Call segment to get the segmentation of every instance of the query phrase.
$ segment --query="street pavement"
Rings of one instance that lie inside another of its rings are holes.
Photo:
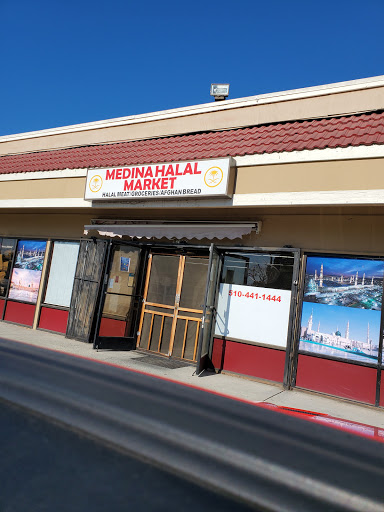
[[[358,422],[384,429],[384,411],[371,406],[358,404],[348,401],[301,390],[284,390],[281,385],[269,383],[222,373],[205,372],[200,376],[195,375],[195,366],[139,351],[94,350],[91,344],[68,339],[61,335],[39,330],[35,330],[10,323],[0,322],[0,338],[25,343],[43,348],[62,352],[79,357],[89,358],[98,362],[116,365],[131,370],[143,372],[180,383],[200,388],[209,392],[219,393],[224,395],[254,403],[263,402],[281,406],[307,410],[329,415],[346,420]]]

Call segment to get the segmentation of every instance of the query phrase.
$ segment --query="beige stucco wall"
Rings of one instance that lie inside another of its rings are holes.
[[[75,178],[63,178],[31,180],[8,181],[0,182],[0,199],[30,199],[37,198],[41,199],[50,198],[70,198],[75,197],[82,198],[84,195],[86,177],[77,177]]]
[[[241,167],[237,171],[235,194],[239,194],[314,191],[349,190],[367,190],[384,189],[384,157],[375,159],[330,161],[324,162],[312,162]],[[0,182],[0,199],[16,199],[83,198],[86,180],[84,176],[74,178],[63,178],[11,181]]]
[[[384,207],[309,207],[287,207],[283,208],[261,207],[213,207],[205,208],[197,201],[195,207],[181,207],[176,209],[166,202],[164,207],[153,206],[144,208],[132,205],[128,208],[114,207],[110,205],[75,210],[67,205],[68,211],[55,209],[54,201],[49,202],[50,208],[23,209],[23,199],[83,198],[86,177],[73,178],[59,178],[0,182],[0,200],[21,199],[21,207],[0,211],[0,236],[55,238],[80,238],[83,234],[83,226],[91,223],[91,219],[111,218],[120,219],[208,220],[227,221],[262,221],[262,231],[260,235],[253,235],[235,243],[255,246],[274,247],[289,245],[308,250],[384,255]],[[384,189],[384,158],[373,159],[269,165],[239,168],[236,189],[237,195],[264,192],[316,191],[321,190],[357,190]],[[219,245],[230,242],[214,240]]]
[[[327,209],[307,209],[301,215],[297,210],[295,213],[281,212],[275,214],[271,211],[232,210],[224,212],[216,211],[215,217],[222,220],[226,217],[231,220],[262,220],[262,230],[260,235],[253,235],[247,238],[233,242],[216,240],[217,245],[240,244],[263,247],[280,247],[287,245],[313,251],[324,251],[384,256],[384,207],[375,209],[365,208],[359,208],[359,213],[327,213]],[[93,214],[16,213],[12,214],[8,213],[0,215],[0,236],[55,238],[81,238],[84,224],[90,224],[91,218],[95,218]],[[193,215],[191,211],[187,217],[193,221]],[[138,211],[132,218],[140,218]],[[202,241],[194,241],[201,245]],[[174,220],[171,215],[168,220]],[[200,213],[199,217],[205,217]],[[167,218],[163,213],[163,219]]]
[[[322,251],[384,255],[384,208],[382,215],[329,215],[325,214],[319,215],[262,215],[262,233],[259,237],[253,236],[253,242],[268,247],[290,245],[310,251]]]
[[[194,114],[191,108],[187,116],[188,107],[174,117],[158,120],[143,119],[133,123],[117,126],[93,129],[84,128],[79,131],[14,140],[0,140],[0,155],[15,153],[20,153],[93,144],[143,139],[209,130],[218,130],[300,119],[309,119],[356,113],[384,108],[384,87],[373,88],[308,97],[297,99],[289,99],[289,95],[282,96],[282,100],[269,103],[262,103],[250,106],[236,107],[224,110],[213,106],[211,112]]]
[[[0,214],[0,236],[19,237],[48,238],[62,238],[77,239],[83,236],[83,228],[85,224],[89,224],[92,215],[39,213],[35,214],[29,213]]]
[[[268,165],[239,168],[237,174],[236,193],[241,194],[266,192],[264,193],[309,191],[354,190],[384,189],[384,158],[375,159],[349,160]]]

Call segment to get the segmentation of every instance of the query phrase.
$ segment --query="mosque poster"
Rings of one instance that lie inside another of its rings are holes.
[[[304,301],[332,305],[381,311],[383,290],[384,260],[378,260],[326,257],[308,257],[306,270],[304,296]]]
[[[341,358],[347,360],[377,363],[379,345],[381,312],[373,310],[356,309],[345,307],[324,305],[304,302],[303,306],[300,339],[300,350],[327,356]]]
[[[307,352],[354,361],[377,363],[378,358],[383,285],[384,262],[380,260],[371,260],[349,258],[321,257],[307,257],[300,336],[300,350]]]
[[[9,295],[10,299],[18,300],[31,303],[36,303],[37,299],[43,265],[44,261],[46,246],[46,241],[24,240],[18,242],[14,267],[12,274]]]

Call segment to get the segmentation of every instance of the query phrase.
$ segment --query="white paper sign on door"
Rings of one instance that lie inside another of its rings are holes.
[[[241,340],[272,345],[286,348],[289,319],[291,291],[222,283],[220,287],[215,330],[215,334]]]

